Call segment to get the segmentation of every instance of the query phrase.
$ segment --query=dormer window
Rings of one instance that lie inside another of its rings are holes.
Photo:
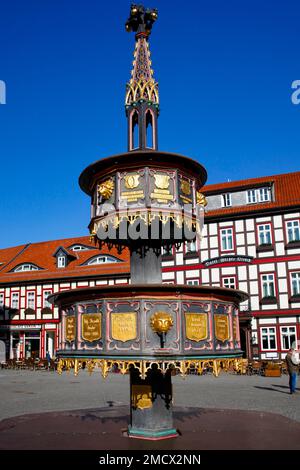
[[[42,270],[39,267],[31,263],[25,263],[18,266],[11,271],[16,272],[20,272],[29,271]]]
[[[68,248],[72,251],[86,251],[91,249],[95,249],[93,247],[89,247],[84,245],[78,244],[74,245]]]
[[[226,193],[222,195],[222,207],[230,207],[232,204],[231,195],[230,193]]]
[[[60,268],[64,268],[66,265],[66,256],[62,255],[64,256],[58,256],[57,259],[57,267]]]
[[[59,247],[55,252],[53,255],[56,259],[56,264],[57,268],[64,268],[71,262],[75,259],[76,259],[76,255],[69,252],[66,248],[62,247]]]
[[[95,265],[109,263],[116,263],[121,262],[121,260],[113,256],[107,255],[98,255],[98,256],[91,258],[84,263],[84,265]]]
[[[259,202],[265,202],[270,201],[270,189],[268,187],[264,187],[259,189]]]
[[[271,200],[271,191],[269,187],[263,187],[261,188],[248,190],[247,193],[247,203],[250,204],[256,203],[267,202]]]

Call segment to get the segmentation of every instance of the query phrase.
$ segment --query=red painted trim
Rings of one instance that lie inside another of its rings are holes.
[[[276,307],[272,310],[263,310],[251,311],[251,315],[256,318],[256,317],[275,316],[295,316],[300,315],[300,308],[290,309],[277,309]]]
[[[60,319],[44,319],[28,320],[22,319],[24,320],[8,320],[0,322],[0,328],[2,324],[3,325],[20,325],[24,324],[28,325],[43,324],[50,323],[54,323],[56,324],[60,322]]]
[[[215,264],[211,266],[205,266],[204,263],[199,263],[186,265],[170,266],[164,267],[162,268],[163,272],[180,271],[184,270],[203,269],[209,269],[217,267],[233,267],[243,265],[241,266],[254,265],[264,264],[271,263],[277,263],[287,261],[300,261],[300,255],[286,255],[282,256],[276,256],[263,258],[259,258],[253,259],[252,263],[243,263],[239,262],[223,263]]]

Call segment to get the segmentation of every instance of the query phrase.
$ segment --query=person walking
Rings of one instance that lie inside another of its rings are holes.
[[[48,367],[48,371],[49,371],[51,363],[51,356],[48,350],[46,353],[46,358]]]
[[[286,356],[287,369],[289,374],[289,380],[290,394],[296,393],[297,375],[299,367],[299,356],[296,352],[294,348],[290,348]]]

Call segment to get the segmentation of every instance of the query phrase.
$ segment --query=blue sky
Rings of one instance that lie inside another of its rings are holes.
[[[5,81],[7,89],[7,103],[0,106],[0,140],[1,174],[0,197],[1,217],[0,248],[18,244],[88,234],[89,199],[78,187],[78,175],[92,161],[126,150],[126,122],[124,110],[125,83],[129,79],[134,45],[134,35],[125,32],[124,24],[129,14],[130,1],[76,0],[11,0],[1,5],[0,32],[1,55],[0,79]],[[300,1],[252,0],[202,0],[147,0],[146,6],[159,8],[159,18],[154,27],[150,42],[155,76],[160,85],[159,149],[166,151],[176,151],[199,160],[207,169],[209,183],[296,171],[300,170],[300,107],[291,103],[291,83],[300,78]]]

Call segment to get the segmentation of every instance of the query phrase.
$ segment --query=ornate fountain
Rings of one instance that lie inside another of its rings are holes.
[[[179,373],[184,377],[192,367],[201,375],[207,367],[211,367],[215,376],[222,370],[241,367],[241,357],[238,314],[239,303],[247,298],[247,294],[237,290],[204,286],[162,284],[161,263],[162,249],[169,250],[174,246],[197,239],[201,242],[201,230],[206,202],[200,191],[207,178],[206,170],[196,161],[178,154],[159,151],[157,124],[159,113],[159,100],[158,85],[154,78],[150,60],[149,39],[152,27],[158,16],[157,10],[146,9],[140,5],[132,5],[126,29],[135,33],[136,40],[131,78],[127,85],[125,106],[128,123],[128,152],[96,161],[83,171],[79,179],[80,186],[91,198],[92,215],[89,227],[92,240],[99,245],[117,246],[118,250],[129,249],[131,264],[131,285],[95,287],[66,291],[51,296],[51,300],[60,307],[62,322],[59,356],[59,371],[74,369],[76,375],[82,367],[91,373],[99,367],[104,377],[116,367],[130,377],[131,415],[128,436],[149,439],[163,439],[177,436],[172,414],[172,374]]]

